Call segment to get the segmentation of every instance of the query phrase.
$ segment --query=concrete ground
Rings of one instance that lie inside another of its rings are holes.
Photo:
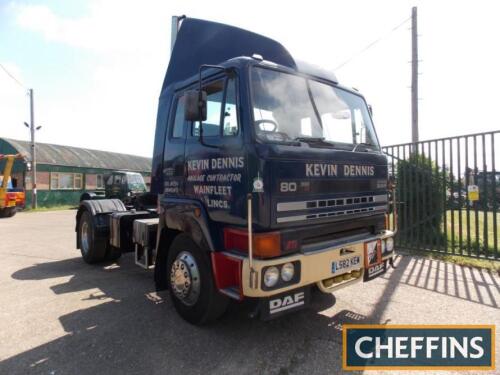
[[[212,326],[200,328],[187,324],[176,313],[166,293],[155,294],[151,272],[135,267],[131,254],[123,257],[118,264],[91,266],[84,263],[75,249],[74,230],[74,210],[32,213],[21,213],[12,218],[0,220],[0,374],[189,374],[341,374],[341,342],[340,327],[343,322],[410,324],[500,324],[500,277],[489,272],[416,257],[399,257],[398,268],[367,284],[360,284],[341,290],[333,295],[317,295],[312,308],[269,322],[249,319],[244,308],[232,305],[224,318]]]

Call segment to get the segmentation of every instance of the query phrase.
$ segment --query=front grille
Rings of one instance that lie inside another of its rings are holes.
[[[301,201],[281,202],[277,203],[276,208],[278,214],[276,221],[278,224],[304,221],[313,221],[318,219],[322,219],[357,214],[383,212],[387,210],[387,194],[340,197]],[[287,215],[288,212],[293,213]]]
[[[383,203],[387,202],[387,194],[380,194],[378,195],[371,195],[351,197],[334,198],[328,199],[313,200],[289,202],[283,202],[277,203],[277,211],[280,212],[295,211],[313,209],[319,208],[340,207],[370,203]]]
[[[370,207],[366,207],[347,210],[336,211],[315,213],[309,214],[289,216],[277,217],[277,223],[293,222],[298,221],[308,221],[317,219],[321,219],[329,217],[360,213],[364,213],[380,211],[387,211],[387,204],[382,206]]]

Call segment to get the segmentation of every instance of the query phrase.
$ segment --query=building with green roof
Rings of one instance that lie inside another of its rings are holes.
[[[37,166],[37,195],[38,205],[44,207],[60,205],[77,205],[81,194],[86,191],[104,190],[104,175],[116,171],[127,171],[138,172],[142,174],[147,185],[149,185],[151,172],[151,159],[146,157],[60,145],[42,143],[36,142]],[[26,206],[31,206],[31,191],[32,187],[30,167],[31,151],[30,142],[5,138],[0,138],[0,154],[15,154],[20,153],[25,155],[25,160],[16,160],[12,172],[12,181],[15,187],[26,188]],[[4,161],[0,163],[0,174],[3,170]]]

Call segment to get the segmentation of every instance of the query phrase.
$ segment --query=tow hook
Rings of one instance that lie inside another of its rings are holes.
[[[254,319],[258,317],[260,311],[258,305],[252,309],[248,314],[249,319]]]
[[[250,311],[248,311],[247,315],[249,319],[253,319],[258,318],[258,317],[260,314],[260,309],[261,301],[256,300],[252,300],[252,301],[250,304]]]

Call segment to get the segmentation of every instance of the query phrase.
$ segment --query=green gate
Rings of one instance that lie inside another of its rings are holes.
[[[396,180],[396,199],[398,203],[397,215],[392,215],[392,220],[398,224],[397,244],[404,248],[439,252],[448,254],[495,259],[500,259],[498,247],[498,236],[500,221],[498,210],[500,203],[500,172],[495,171],[500,162],[494,150],[500,136],[500,131],[487,132],[382,147],[388,157],[390,173]]]

